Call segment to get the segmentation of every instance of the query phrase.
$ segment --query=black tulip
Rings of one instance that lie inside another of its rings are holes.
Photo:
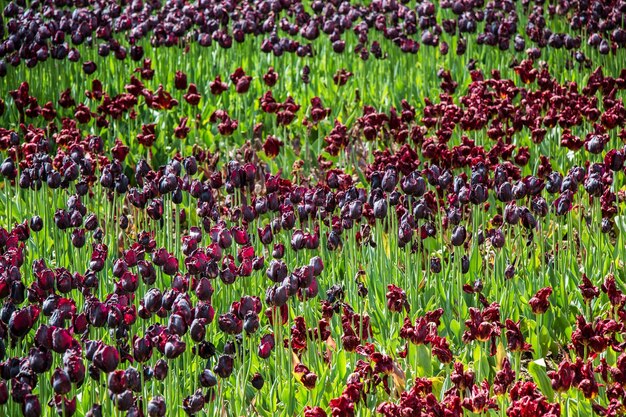
[[[202,387],[209,388],[215,386],[218,382],[216,376],[210,370],[206,369],[204,370],[203,370],[199,377],[200,385],[201,383]]]
[[[149,417],[164,417],[166,413],[166,404],[164,398],[160,396],[155,396],[157,397],[152,398],[148,404],[147,409]]]
[[[38,396],[33,394],[29,394],[24,397],[24,400],[22,406],[22,410],[24,417],[39,417],[41,414],[41,407],[40,402]]]
[[[43,228],[43,220],[38,216],[36,215],[31,218],[30,225],[30,227],[32,231],[37,232],[41,231]]]

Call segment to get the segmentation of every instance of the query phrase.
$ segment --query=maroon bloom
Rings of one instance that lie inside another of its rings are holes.
[[[283,146],[283,142],[271,135],[268,135],[263,145],[263,149],[265,153],[269,158],[273,158],[277,156],[280,152],[280,148]]]
[[[550,305],[548,299],[552,292],[552,287],[545,287],[547,288],[540,289],[528,302],[534,314],[542,314],[546,312]]]

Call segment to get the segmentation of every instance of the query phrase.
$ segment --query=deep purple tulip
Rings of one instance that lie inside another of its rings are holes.
[[[85,417],[103,417],[102,411],[102,407],[98,404],[94,404],[85,415]]]
[[[60,395],[64,395],[70,392],[71,388],[71,384],[69,376],[65,371],[57,367],[51,378],[51,384],[55,393]]]
[[[222,378],[228,378],[232,374],[234,365],[234,360],[232,356],[227,355],[223,355],[218,358],[218,361],[214,368],[215,373]]]
[[[115,370],[108,375],[107,382],[107,386],[110,391],[115,394],[119,394],[123,392],[127,387],[127,383],[125,371],[121,370]]]
[[[22,406],[22,412],[25,417],[39,417],[41,414],[41,405],[38,396],[31,394],[25,396]]]
[[[93,360],[94,364],[101,370],[107,373],[114,371],[117,367],[120,361],[119,351],[114,347],[102,344],[101,348],[98,348],[94,355]]]
[[[3,405],[7,403],[9,398],[9,393],[6,381],[2,380],[0,380],[0,405]]]
[[[193,395],[186,397],[183,401],[183,409],[187,414],[191,416],[201,411],[205,404],[205,399],[202,393],[202,390],[198,389]]]
[[[118,410],[123,411],[128,411],[132,406],[134,402],[134,398],[133,394],[130,390],[126,390],[119,394],[115,394],[112,396],[114,404]]]
[[[164,417],[166,413],[166,406],[165,399],[160,396],[156,396],[149,401],[147,408],[148,416],[151,417]]]
[[[96,70],[97,69],[97,65],[92,61],[88,61],[84,62],[82,67],[85,74],[89,75],[93,74]]]
[[[200,383],[202,387],[209,388],[215,386],[218,382],[216,376],[208,369],[204,369],[200,375],[199,378]]]
[[[156,363],[154,367],[154,376],[156,380],[162,381],[166,378],[168,373],[169,367],[166,361],[162,359],[159,359]]]

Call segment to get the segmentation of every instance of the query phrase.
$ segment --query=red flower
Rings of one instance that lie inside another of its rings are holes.
[[[209,120],[212,123],[216,123],[219,119],[220,123],[218,125],[218,130],[221,135],[228,136],[232,135],[238,126],[238,121],[234,119],[231,119],[226,111],[221,109],[218,109],[211,114]]]
[[[534,82],[536,78],[538,73],[537,69],[533,68],[533,60],[523,60],[518,66],[514,67],[515,72],[519,75],[523,83],[528,84]]]
[[[189,133],[190,129],[187,125],[188,118],[186,117],[181,117],[180,121],[178,125],[174,130],[175,136],[179,139],[185,139]]]
[[[295,365],[293,373],[294,372],[297,377],[304,386],[306,388],[310,390],[315,388],[315,384],[317,379],[317,375],[309,370],[306,366],[300,363],[300,364]]]
[[[599,387],[594,375],[593,364],[591,361],[584,363],[579,360],[576,364],[577,367],[579,367],[576,378],[578,380],[577,385],[578,389],[582,391],[585,398],[590,399],[594,399],[598,395],[599,391]]]
[[[183,95],[183,97],[189,104],[193,106],[197,106],[199,102],[201,97],[197,89],[196,85],[192,83],[193,84],[190,84],[187,90],[187,93]]]
[[[505,394],[509,387],[515,380],[515,373],[512,369],[509,359],[506,356],[502,361],[501,370],[496,373],[494,380],[493,388],[496,395],[501,395]]]
[[[278,79],[278,73],[276,73],[273,67],[270,67],[267,72],[267,73],[263,75],[263,79],[264,81],[267,86],[271,87],[275,85]]]
[[[226,83],[222,82],[221,78],[218,74],[214,79],[215,80],[209,83],[211,94],[216,95],[222,94],[222,93],[228,89],[228,85]]]
[[[88,98],[93,99],[98,101],[101,100],[104,95],[102,83],[99,79],[93,79],[91,87],[91,91],[86,91],[85,94]]]
[[[311,119],[315,124],[322,120],[326,118],[330,115],[331,109],[329,108],[324,108],[321,101],[320,97],[315,97],[311,99],[312,108],[311,109]]]
[[[283,146],[283,142],[271,135],[268,135],[263,145],[263,149],[265,153],[269,158],[273,158],[277,156],[280,152],[280,148]]]
[[[408,303],[407,298],[406,292],[399,287],[392,284],[388,284],[388,290],[386,294],[387,300],[387,307],[390,311],[395,312],[402,312],[405,308],[408,314],[410,307]]]
[[[333,129],[330,132],[328,136],[323,139],[328,144],[324,149],[333,156],[337,156],[342,148],[348,145],[349,139],[347,129],[348,128],[337,120],[335,120],[335,124]]]
[[[241,67],[238,67],[234,73],[230,75],[230,79],[235,85],[236,92],[240,94],[246,93],[249,89],[250,84],[252,77],[245,74],[245,73]]]
[[[470,396],[463,399],[462,406],[474,413],[484,413],[491,409],[497,410],[498,408],[495,397],[489,397],[490,387],[488,382],[485,379],[481,384],[481,386],[475,385],[472,388]]]
[[[147,80],[151,80],[152,79],[154,75],[154,71],[151,67],[151,60],[149,59],[144,59],[143,65],[142,68],[136,68],[134,72],[139,72],[142,78],[143,79]]]
[[[307,333],[306,324],[302,316],[299,316],[294,319],[294,324],[291,329],[291,347],[294,352],[298,354],[305,350],[307,345]]]
[[[546,312],[550,305],[548,298],[552,292],[552,287],[545,287],[547,288],[540,289],[528,302],[534,314],[542,314]]]
[[[379,352],[374,352],[370,355],[370,359],[375,365],[373,371],[375,373],[383,373],[388,375],[393,373],[394,366],[393,359],[389,356],[383,354]]]
[[[589,302],[593,299],[599,297],[599,291],[598,287],[594,286],[587,276],[584,273],[582,276],[582,284],[578,286],[585,301]]]
[[[275,113],[279,110],[280,106],[274,98],[271,91],[267,91],[263,96],[259,98],[259,103],[262,110],[267,113]]]
[[[146,147],[150,147],[155,142],[156,138],[155,130],[156,124],[149,124],[145,125],[142,125],[142,133],[136,136],[139,143]]]
[[[312,407],[307,405],[304,409],[304,417],[327,417],[326,413],[321,407],[317,406]]]
[[[551,381],[552,388],[556,391],[561,393],[569,390],[573,383],[576,375],[576,371],[573,365],[565,358],[559,365],[556,371],[550,371],[547,373]]]
[[[332,417],[354,417],[354,404],[347,396],[343,395],[341,396],[330,400],[329,405],[331,412]]]
[[[57,113],[53,106],[53,103],[50,101],[44,105],[41,109],[41,114],[43,118],[47,121],[51,121],[52,120],[56,117]],[[3,114],[4,110],[4,103],[0,98],[0,116]]]
[[[115,145],[112,149],[112,153],[115,159],[116,159],[121,162],[123,162],[128,154],[129,152],[129,147],[124,145],[119,139],[115,139]]]
[[[162,85],[159,86],[154,94],[150,93],[147,89],[144,89],[142,93],[143,94],[147,104],[151,108],[157,110],[169,110],[178,105],[178,101],[172,98],[171,94],[169,92],[165,91]]]
[[[342,68],[337,71],[333,77],[333,81],[336,85],[341,86],[345,85],[350,77],[352,77],[353,73],[346,70]]]
[[[598,353],[602,352],[611,344],[615,344],[615,333],[623,327],[613,320],[606,320],[596,319],[593,324],[587,323],[583,316],[578,316],[575,330],[572,334],[571,339],[571,344],[579,357],[584,357],[586,353]]]
[[[267,334],[261,338],[261,341],[258,348],[258,356],[263,359],[267,359],[270,355],[273,349],[275,344],[274,335],[272,334]]]
[[[58,103],[62,108],[67,108],[75,106],[75,101],[71,96],[71,90],[68,88],[61,93],[59,98]]]
[[[454,362],[454,369],[450,375],[450,379],[453,384],[460,392],[464,392],[468,388],[474,384],[475,375],[473,370],[465,371],[463,363],[459,362]]]
[[[606,293],[608,297],[611,304],[615,307],[621,308],[626,302],[626,295],[621,291],[617,287],[614,275],[609,273],[606,277],[604,282],[601,287],[602,291]]]
[[[184,72],[180,71],[176,71],[174,80],[175,82],[175,88],[178,90],[183,90],[187,88],[187,76]]]
[[[445,337],[435,335],[432,337],[431,344],[432,354],[436,356],[438,360],[442,363],[450,363],[453,359],[453,355],[451,349],[450,351],[449,343]]]
[[[542,395],[533,382],[528,382],[518,381],[513,387],[510,392],[511,403],[506,412],[507,416],[512,417],[528,417],[533,416],[556,417],[560,416],[560,405],[556,403],[549,403],[544,395]]]
[[[509,350],[513,352],[517,352],[532,351],[531,345],[525,342],[523,335],[519,327],[519,321],[516,323],[509,319],[507,319],[505,323],[506,328],[507,346]]]
[[[91,112],[88,107],[83,104],[79,104],[76,108],[74,115],[75,119],[80,123],[82,124],[87,123],[91,120]]]

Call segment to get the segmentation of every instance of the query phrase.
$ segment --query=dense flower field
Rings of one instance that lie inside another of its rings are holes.
[[[470,416],[622,416],[626,414],[626,107],[626,1],[582,0],[307,1],[287,0],[6,0],[0,20],[0,416],[162,417],[166,416],[443,417]]]

